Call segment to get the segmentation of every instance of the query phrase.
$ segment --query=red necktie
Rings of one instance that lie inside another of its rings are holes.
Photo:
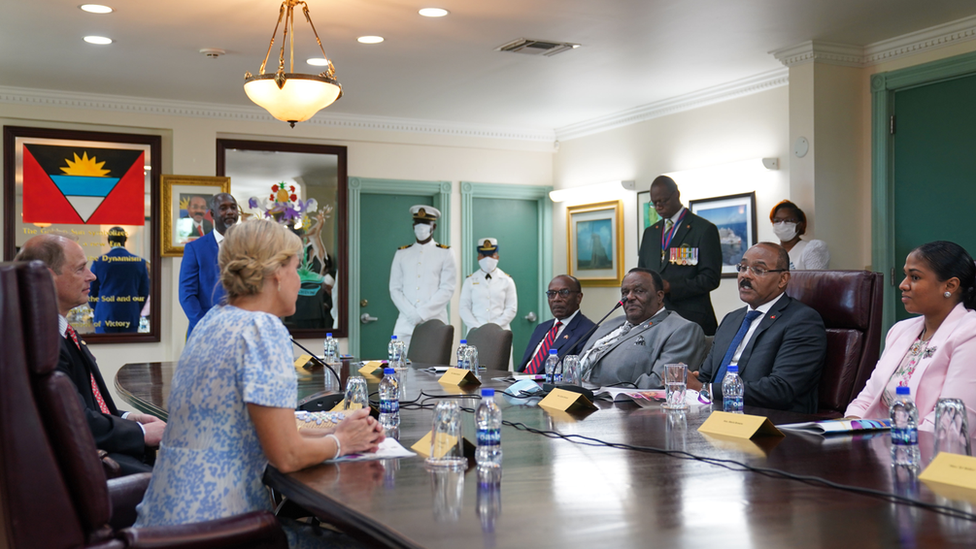
[[[90,373],[90,379],[92,391],[102,413],[107,414],[111,413],[103,397],[100,392],[93,374]],[[81,348],[80,343],[76,333],[70,325],[67,326],[66,333],[70,336],[76,346],[80,352]]]
[[[553,342],[559,329],[562,325],[561,321],[556,321],[545,337],[538,351],[528,366],[525,370],[525,374],[538,374],[540,371],[548,355]]]

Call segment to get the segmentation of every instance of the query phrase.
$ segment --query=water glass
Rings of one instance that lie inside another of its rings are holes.
[[[344,406],[346,410],[352,410],[369,407],[367,382],[363,376],[350,376],[347,380],[347,384],[344,399]]]
[[[961,399],[951,398],[940,398],[937,403],[935,417],[935,443],[933,455],[937,455],[940,451],[964,455],[971,455],[971,443],[969,433],[967,408]]]
[[[563,359],[563,369],[562,380],[564,384],[581,385],[581,375],[579,357],[578,355],[566,355]]]
[[[433,513],[436,522],[455,522],[459,520],[463,504],[464,475],[462,470],[440,469],[431,469],[430,474],[432,483],[433,501]]]
[[[664,366],[665,372],[666,403],[662,407],[673,410],[686,409],[688,406],[685,401],[687,374],[687,366],[682,363],[677,364],[668,364]]]
[[[467,469],[468,461],[463,452],[463,442],[461,408],[456,400],[442,400],[435,406],[431,436],[431,447],[429,455],[425,463],[429,469],[445,469],[455,471],[463,471]]]
[[[479,360],[477,347],[469,344],[466,348],[466,360],[470,371],[480,378]]]

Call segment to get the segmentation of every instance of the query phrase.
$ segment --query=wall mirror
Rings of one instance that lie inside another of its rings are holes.
[[[336,337],[348,337],[348,294],[347,188],[346,147],[335,146],[223,139],[217,139],[217,176],[230,176],[231,191],[245,216],[269,216],[286,225],[303,239],[306,251],[299,271],[302,281],[295,314],[282,320],[295,338],[324,338],[329,331]]]
[[[67,321],[90,343],[120,343],[160,341],[160,301],[159,222],[154,218],[161,166],[161,138],[157,136],[4,126],[4,261],[12,260],[23,244],[35,235],[56,234],[76,241],[82,248],[97,279],[91,284],[87,302],[67,312]]]

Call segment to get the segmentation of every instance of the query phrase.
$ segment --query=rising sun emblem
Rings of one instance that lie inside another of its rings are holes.
[[[104,177],[108,175],[110,170],[101,168],[106,162],[98,162],[94,156],[89,159],[85,151],[80,159],[75,152],[74,156],[74,160],[64,159],[68,166],[60,168],[66,175],[95,177]]]

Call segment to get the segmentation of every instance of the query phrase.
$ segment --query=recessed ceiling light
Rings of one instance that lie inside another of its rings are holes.
[[[106,14],[111,13],[114,11],[111,7],[103,5],[95,4],[85,4],[78,7],[85,12],[96,14]]]
[[[380,36],[362,36],[357,39],[358,42],[365,44],[375,44],[383,42],[384,38]]]
[[[449,14],[448,10],[440,8],[424,8],[418,11],[421,16],[435,18],[439,17],[443,17]]]
[[[109,38],[100,36],[85,36],[84,41],[91,44],[100,45],[107,45],[113,43],[113,40]]]
[[[329,62],[326,58],[310,58],[306,60],[307,64],[315,66],[328,66]]]

